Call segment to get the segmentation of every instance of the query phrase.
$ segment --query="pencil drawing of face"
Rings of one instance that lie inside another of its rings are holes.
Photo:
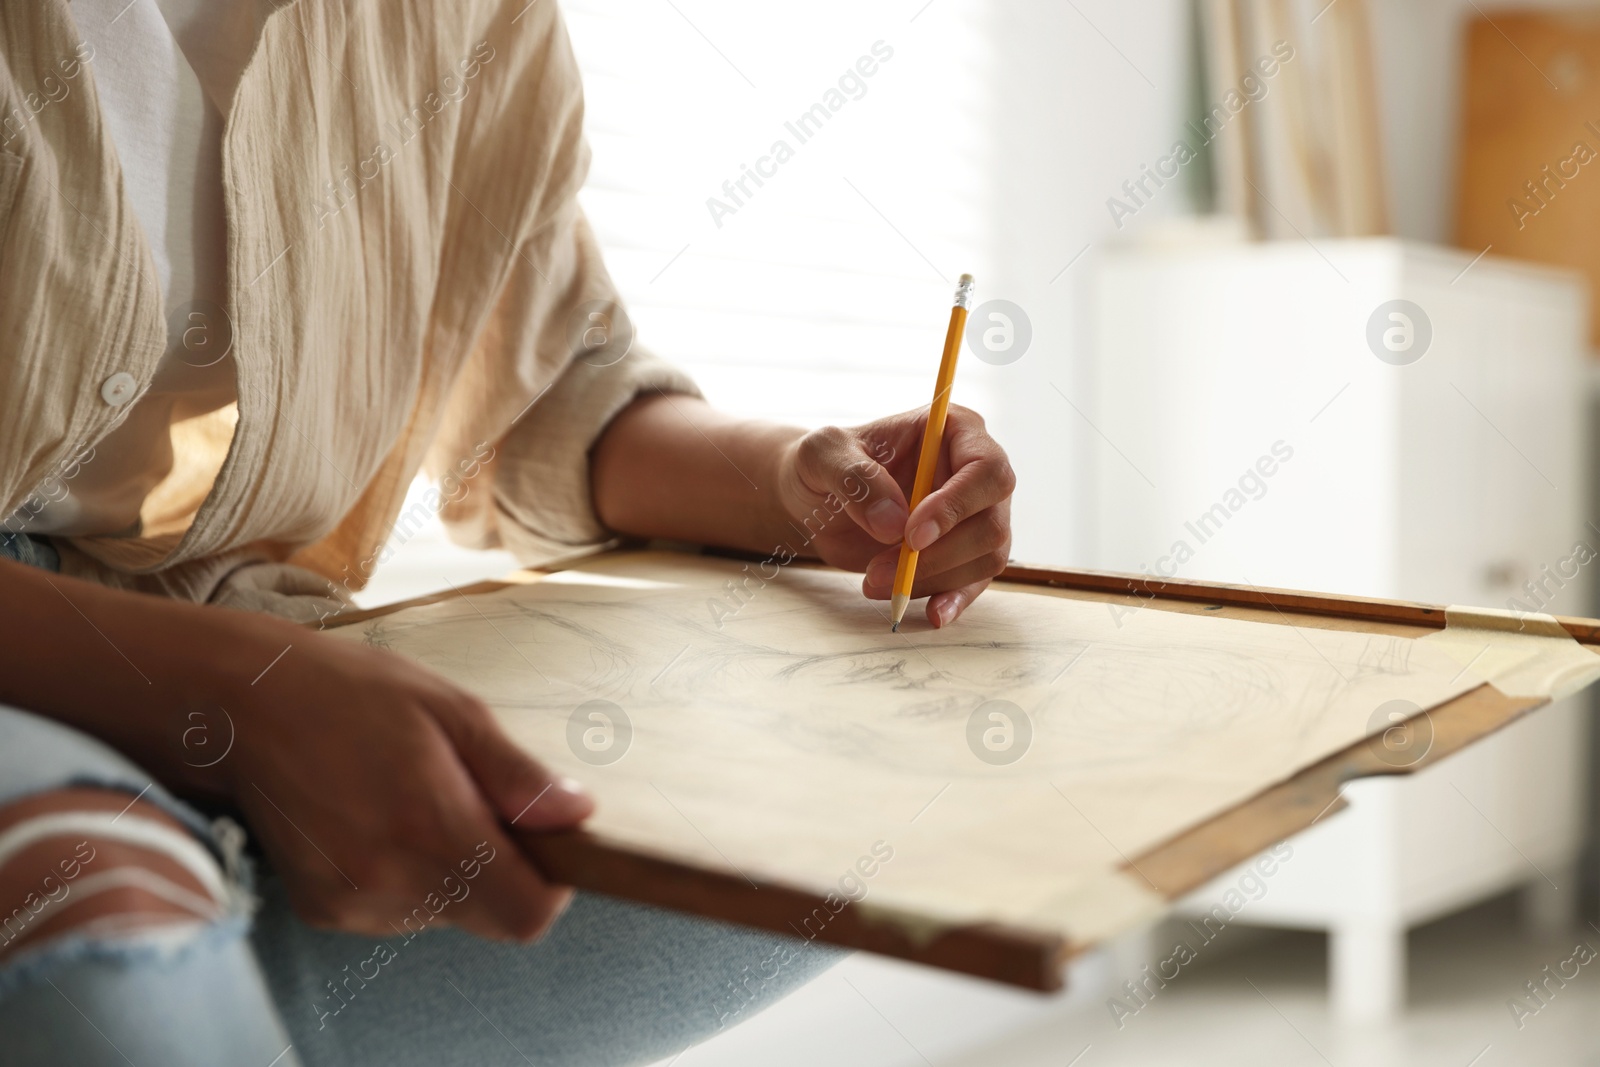
[[[541,712],[555,723],[584,701],[604,698],[625,709],[646,745],[657,723],[665,734],[696,721],[709,726],[728,757],[777,741],[790,748],[852,759],[868,769],[891,766],[948,777],[1036,777],[1146,762],[1156,749],[1176,752],[1272,712],[1281,694],[1274,664],[1227,646],[1154,648],[1118,631],[1080,634],[1017,621],[979,601],[957,627],[891,634],[877,606],[845,594],[839,574],[794,569],[729,619],[703,609],[706,590],[663,582],[585,584],[580,575],[495,596],[441,605],[464,638],[444,646],[411,650],[419,623],[370,622],[366,640],[406,650],[448,674],[465,677],[492,706]],[[1027,718],[1031,745],[1026,757],[999,767],[974,759],[966,734],[969,716],[992,700],[1013,703]]]
[[[558,773],[574,775],[597,796],[589,832],[619,847],[735,877],[747,873],[797,887],[831,885],[867,842],[889,840],[897,859],[872,888],[880,907],[927,917],[976,916],[1079,935],[1078,911],[1098,909],[1107,894],[1124,900],[1126,861],[1372,735],[1374,710],[1398,698],[1429,709],[1476,686],[1456,659],[1420,640],[1304,623],[1293,625],[1148,605],[1117,613],[1095,597],[997,585],[948,628],[934,629],[915,615],[899,634],[889,632],[886,606],[863,599],[858,577],[796,563],[746,588],[744,563],[644,550],[602,555],[575,568],[486,595],[459,596],[333,631],[420,661],[486,700],[513,741]]]

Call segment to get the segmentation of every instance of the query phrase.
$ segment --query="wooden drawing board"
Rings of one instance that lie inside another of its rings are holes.
[[[1342,807],[1338,791],[1345,780],[1376,774],[1402,773],[1433,763],[1549,701],[1544,696],[1509,696],[1470,677],[1450,688],[1448,700],[1428,703],[1412,724],[1431,733],[1431,745],[1399,766],[1365,733],[1314,760],[1293,765],[1261,787],[1169,835],[1150,840],[1149,826],[1121,819],[1114,809],[1094,808],[1087,793],[1076,804],[1051,776],[1045,781],[1089,826],[1108,825],[1118,840],[1140,842],[1126,851],[1104,832],[1096,831],[1116,856],[1108,869],[1074,888],[1071,908],[1052,910],[1049,921],[1033,921],[1029,911],[994,907],[1001,920],[945,908],[937,885],[898,899],[916,901],[914,909],[896,909],[889,871],[897,877],[918,861],[908,848],[901,851],[912,858],[880,865],[869,857],[874,843],[863,836],[852,850],[861,852],[863,876],[850,878],[852,889],[866,883],[868,895],[859,903],[845,904],[832,884],[792,865],[775,851],[769,863],[751,863],[748,849],[732,862],[704,831],[695,830],[710,852],[684,830],[675,847],[664,847],[651,837],[602,821],[609,804],[604,766],[581,776],[597,791],[602,809],[588,831],[521,837],[535,861],[550,878],[585,890],[903,958],[1041,991],[1059,988],[1064,961],[1118,930],[1152,916],[1147,905],[1169,902],[1263,849]],[[1340,647],[1391,657],[1392,638],[1417,638],[1446,629],[1445,609],[1412,604],[1016,566],[1004,575],[989,600],[992,613],[1051,607],[1032,598],[1045,597],[1077,602],[1050,608],[1076,610],[1077,625],[1088,626],[1103,611],[1121,627],[1123,617],[1160,623],[1174,614],[1253,624],[1248,630],[1259,640],[1276,641],[1282,657],[1299,642],[1326,660],[1318,646],[1350,638]],[[373,644],[394,640],[402,654],[440,612],[477,615],[509,647],[516,648],[503,631],[517,624],[511,615],[492,621],[519,589],[542,583],[538,593],[559,596],[562,582],[619,581],[663,567],[668,577],[736,577],[749,573],[749,565],[733,560],[624,550],[597,555],[568,568],[524,572],[513,582],[487,583],[373,611],[350,613],[332,622],[340,626],[356,625]],[[792,563],[776,581],[797,589],[819,584],[832,590],[848,579],[824,568]],[[895,832],[911,833],[925,810],[939,810],[937,821],[968,810],[948,802],[941,812],[932,789],[923,809],[907,808]],[[1562,629],[1584,646],[1600,645],[1600,622],[1561,619]],[[707,825],[706,807],[692,808],[698,818],[691,820],[653,780],[649,784],[686,823]],[[833,743],[808,734],[804,725],[796,735],[801,756]],[[982,650],[924,645],[934,657],[977,656],[984,663]],[[536,753],[566,770],[547,737],[532,745]],[[596,631],[569,648],[595,646],[604,660],[607,636]],[[881,747],[868,753],[887,762],[882,776],[893,777],[895,752]],[[858,601],[839,609],[843,616],[877,608]],[[476,689],[471,665],[455,664],[469,676],[457,679]],[[1074,926],[1089,911],[1101,916],[1094,925]],[[728,844],[730,828],[713,825],[711,832]],[[437,604],[435,611],[409,611],[397,621],[392,613]],[[686,806],[685,783],[668,783]],[[960,626],[927,639],[959,637]],[[1084,849],[1088,831],[1081,827],[1075,848]],[[716,776],[719,763],[710,758],[705,776]],[[968,895],[984,888],[982,881],[967,882]],[[996,895],[1003,901],[1011,886],[1003,880]],[[1079,809],[1079,802],[1097,814],[1093,823]],[[971,633],[986,624],[975,614]],[[541,624],[550,625],[557,616],[546,612]],[[1196,738],[1196,753],[1203,751],[1205,738]],[[1106,741],[1088,736],[1085,747]],[[628,767],[638,773],[643,755]],[[770,876],[768,870],[785,869],[784,876]],[[635,594],[616,594],[620,604]],[[849,873],[848,859],[837,868]],[[875,875],[886,888],[872,886]]]

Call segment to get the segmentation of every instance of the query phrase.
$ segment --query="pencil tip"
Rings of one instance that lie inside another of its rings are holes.
[[[891,632],[898,633],[898,622],[894,622],[891,626]]]

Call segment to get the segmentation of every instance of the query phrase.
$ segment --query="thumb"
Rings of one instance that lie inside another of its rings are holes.
[[[802,440],[797,459],[801,480],[819,499],[831,494],[839,499],[851,520],[882,544],[893,544],[902,540],[909,512],[904,494],[888,470],[869,454],[862,441],[855,433],[829,426],[812,433]]]
[[[594,812],[594,801],[577,781],[553,773],[514,744],[499,727],[486,707],[475,701],[470,705],[440,717],[441,724],[464,765],[503,822],[522,830],[559,830],[573,827]]]

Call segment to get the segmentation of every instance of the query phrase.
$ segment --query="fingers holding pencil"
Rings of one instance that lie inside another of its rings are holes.
[[[911,593],[913,599],[930,596],[998,575],[1007,565],[1011,542],[1009,501],[994,505],[961,523],[922,552]],[[896,550],[882,552],[869,564],[864,592],[872,599],[886,599],[889,595],[891,586],[881,581],[886,564],[891,565],[896,561]]]
[[[988,433],[981,418],[968,408],[950,407],[936,486],[907,519],[907,539],[920,553],[910,599],[929,598],[925,614],[936,628],[953,622],[1007,565],[1011,543],[1010,498],[1017,482],[1003,448]],[[890,600],[899,547],[881,550],[868,563],[862,592],[871,599]]]
[[[911,512],[906,524],[906,540],[914,550],[924,554],[940,539],[973,518],[1009,500],[1016,486],[1015,475],[1004,450],[988,433],[983,419],[972,410],[952,404],[947,417],[940,466],[951,472]],[[1009,549],[1009,514],[1008,510],[1004,526]],[[919,568],[931,565],[925,560],[919,563]]]
[[[1006,566],[1010,547],[1010,497],[1017,481],[1007,458],[976,412],[950,404],[963,334],[975,287],[972,275],[963,275],[955,292],[932,401],[926,412],[907,413],[850,430],[827,427],[793,439],[780,466],[780,493],[790,519],[819,520],[808,542],[827,563],[865,570],[863,593],[872,599],[889,599],[891,628],[897,631],[911,601],[927,596],[926,615],[935,628],[951,624]],[[818,501],[850,517],[844,527],[828,523]]]
[[[808,547],[829,564],[864,573],[863,593],[872,600],[889,601],[902,540],[914,529],[931,523],[934,540],[921,550],[912,595],[929,598],[925,613],[935,627],[953,623],[1004,567],[1011,543],[1011,497],[1016,480],[1003,447],[989,435],[982,418],[975,411],[951,404],[932,489],[913,515],[905,505],[914,477],[928,409],[898,413],[859,427],[815,429],[794,444],[780,480],[788,519],[810,539]]]
[[[795,444],[795,495],[812,510],[828,505],[830,496],[841,504],[850,520],[877,544],[899,544],[904,535],[909,513],[905,493],[892,474],[878,460],[891,458],[895,452],[879,438],[875,442],[866,426],[855,431],[826,426],[807,435]]]

